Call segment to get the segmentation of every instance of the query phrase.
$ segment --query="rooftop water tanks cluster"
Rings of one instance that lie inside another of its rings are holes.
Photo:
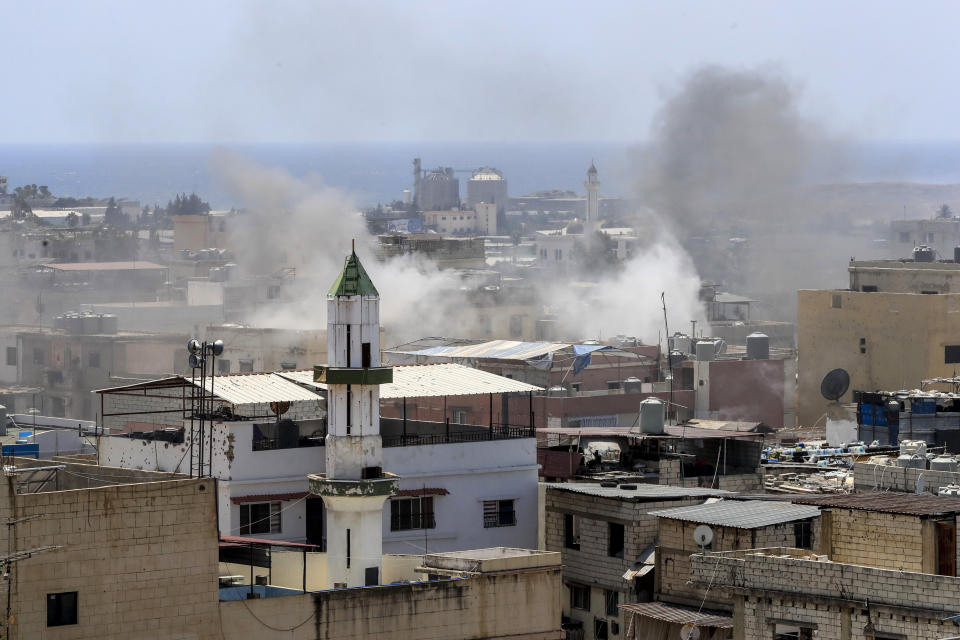
[[[56,329],[63,330],[72,335],[113,335],[118,333],[118,319],[116,315],[110,314],[99,314],[88,312],[69,312],[55,317],[54,325]]]
[[[921,245],[913,248],[913,258],[914,262],[924,262],[931,263],[935,261],[936,257],[936,253],[933,248],[925,245]]]

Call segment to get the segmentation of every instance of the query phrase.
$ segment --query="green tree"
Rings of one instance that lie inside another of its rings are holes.
[[[937,215],[941,218],[952,218],[953,214],[951,209],[948,204],[943,204],[938,210]]]
[[[47,198],[52,197],[47,185],[40,185],[39,190],[39,196],[42,198]]]
[[[68,227],[73,228],[77,227],[79,223],[79,217],[76,213],[71,211],[66,217],[66,223]]]
[[[104,216],[104,224],[110,226],[123,226],[128,222],[127,217],[122,211],[121,207],[116,202],[112,196],[109,200]]]

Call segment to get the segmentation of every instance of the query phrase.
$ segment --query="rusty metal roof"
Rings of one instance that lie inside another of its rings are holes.
[[[678,624],[694,624],[699,627],[726,628],[733,628],[733,619],[731,615],[708,610],[697,610],[693,608],[661,602],[646,602],[620,605],[620,609],[631,613],[661,621]]]
[[[841,495],[814,496],[794,498],[793,503],[817,506],[869,511],[925,517],[960,513],[960,498],[947,496],[939,496],[923,493],[919,494],[887,492],[872,492]]]

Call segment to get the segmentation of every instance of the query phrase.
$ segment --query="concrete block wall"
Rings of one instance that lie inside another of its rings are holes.
[[[912,516],[844,509],[833,509],[831,513],[832,520],[830,546],[830,557],[832,561],[892,569],[902,569],[906,571],[919,571],[923,569],[923,550],[922,519]]]
[[[0,494],[0,518],[41,516],[9,528],[15,539],[8,542],[6,526],[1,533],[0,546],[21,550],[59,544],[62,548],[41,553],[14,565],[12,581],[14,616],[13,638],[45,637],[114,639],[131,638],[219,638],[217,566],[218,556],[214,482],[206,479],[127,484],[92,489],[13,495],[9,487]],[[78,592],[78,624],[48,630],[46,626],[47,594],[72,591]]]
[[[559,640],[565,637],[560,629],[560,607],[559,598],[561,571],[559,566],[540,570],[483,574],[468,578],[359,589],[325,591],[302,595],[221,603],[224,640],[249,638],[295,640],[344,640],[358,638],[373,640],[426,640],[456,638],[468,639]]]
[[[956,613],[956,603],[960,597],[960,578],[949,577],[831,562],[820,562],[803,557],[809,553],[786,548],[753,551],[691,557],[692,579],[698,584],[738,594],[733,597],[743,597],[743,639],[748,640],[771,638],[770,626],[774,621],[804,623],[816,629],[820,640],[873,639],[865,630],[868,620],[878,632],[906,638],[935,638],[953,635],[951,624],[941,625],[940,618]]]
[[[922,476],[922,487],[924,492],[937,495],[940,488],[951,484],[960,484],[960,472],[900,468],[895,466],[864,463],[854,463],[854,481],[855,491],[860,492],[879,491],[916,492],[918,481]]]

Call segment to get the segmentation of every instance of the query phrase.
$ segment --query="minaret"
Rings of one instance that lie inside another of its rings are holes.
[[[352,587],[379,584],[381,567],[383,506],[386,500],[397,491],[398,477],[382,471],[382,443],[380,434],[379,385],[392,382],[392,368],[379,366],[379,294],[354,252],[350,253],[341,272],[328,293],[328,366],[314,366],[314,380],[327,384],[328,432],[325,441],[326,474],[309,475],[310,492],[323,498],[327,516],[327,587],[345,586]]]
[[[584,232],[592,232],[600,228],[598,195],[599,183],[597,175],[598,171],[592,161],[587,173],[587,179],[584,184],[587,190],[586,217],[586,222],[584,226]]]

